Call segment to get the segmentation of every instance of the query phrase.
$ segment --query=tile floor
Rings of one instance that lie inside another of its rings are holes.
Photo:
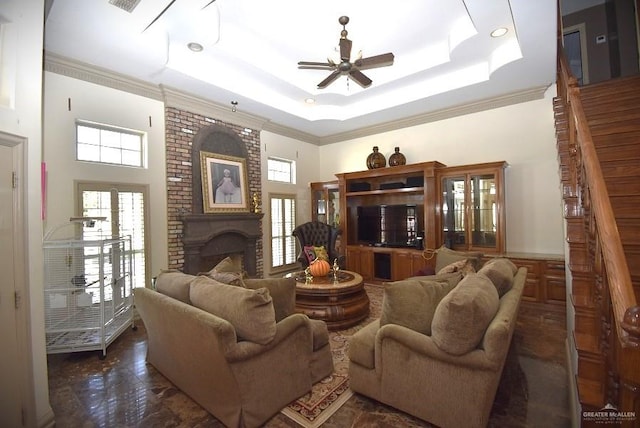
[[[146,345],[146,332],[142,323],[138,322],[138,330],[128,330],[109,346],[105,360],[100,360],[98,351],[48,355],[50,400],[56,417],[56,428],[82,427],[222,427],[223,425],[170,383],[155,368],[145,363]],[[539,427],[550,428],[571,426],[564,340],[566,336],[564,312],[522,303],[512,344],[491,415],[489,427]],[[367,427],[430,427],[431,425],[360,395],[356,394],[322,426],[326,428]],[[279,413],[267,423],[265,427],[299,427],[296,423]]]

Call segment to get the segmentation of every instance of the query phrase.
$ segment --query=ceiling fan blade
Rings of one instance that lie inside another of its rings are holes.
[[[317,87],[320,89],[326,88],[329,84],[336,80],[341,74],[341,72],[337,70],[333,71],[328,77],[318,84]]]
[[[368,77],[358,70],[352,70],[348,73],[352,78],[357,83],[364,88],[366,88],[370,86],[372,82],[372,80],[368,78]]]
[[[339,42],[341,60],[344,61],[350,61],[351,50],[352,46],[352,41],[348,39],[345,37],[346,38],[341,38]]]
[[[298,66],[314,66],[327,67],[329,68],[333,66],[333,65],[328,62],[321,62],[303,61],[299,61],[298,64]]]
[[[308,66],[304,65],[302,66],[298,66],[299,69],[322,70],[327,71],[329,70],[332,70],[334,67],[328,65],[320,66]]]
[[[354,64],[358,69],[363,70],[379,67],[389,66],[393,64],[394,60],[394,56],[393,53],[388,53],[356,60]]]
[[[152,22],[143,30],[143,32],[145,31],[155,23],[170,7],[174,4],[176,0],[172,0],[160,13],[160,14],[154,18]]]

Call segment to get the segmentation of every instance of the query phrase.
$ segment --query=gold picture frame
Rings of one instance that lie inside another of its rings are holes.
[[[202,151],[200,152],[203,202],[203,213],[250,212],[248,197],[248,178],[246,168],[246,159]]]

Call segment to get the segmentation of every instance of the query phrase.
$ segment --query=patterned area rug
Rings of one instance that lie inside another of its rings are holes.
[[[349,363],[348,357],[349,341],[350,337],[357,331],[379,317],[382,305],[383,286],[365,284],[365,288],[370,300],[370,313],[367,319],[355,326],[345,330],[341,330],[329,333],[334,365],[334,373],[314,385],[311,392],[292,403],[280,412],[305,428],[317,428],[339,409],[353,394],[349,387],[348,367]]]

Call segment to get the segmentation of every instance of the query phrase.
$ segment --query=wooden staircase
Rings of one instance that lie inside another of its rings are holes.
[[[614,80],[581,88],[580,93],[583,106],[611,202],[631,277],[637,302],[640,296],[640,75],[627,78]]]
[[[614,80],[580,88],[572,78],[559,47],[558,97],[554,101],[554,109],[558,152],[563,192],[569,251],[568,263],[571,274],[571,303],[573,307],[573,338],[577,355],[576,381],[579,397],[583,410],[598,410],[610,403],[621,411],[635,411],[640,419],[640,309],[637,305],[640,295],[640,76]]]

